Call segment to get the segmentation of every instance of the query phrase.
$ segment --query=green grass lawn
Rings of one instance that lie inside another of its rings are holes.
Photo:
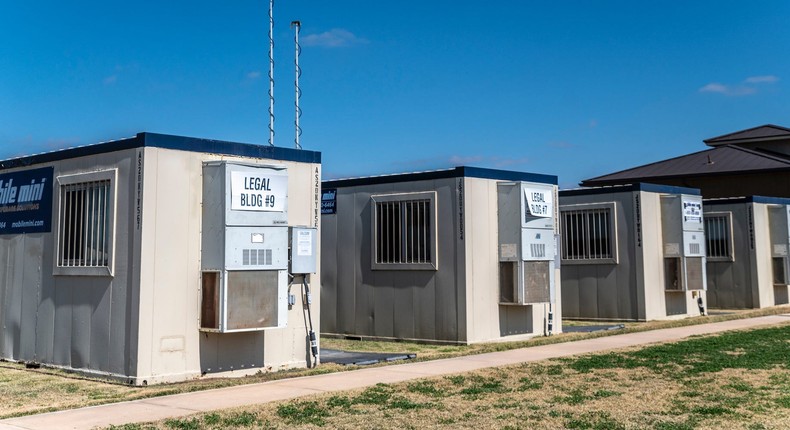
[[[300,369],[271,373],[262,372],[248,377],[226,379],[209,377],[179,383],[139,387],[128,386],[96,379],[87,378],[50,368],[28,369],[17,363],[0,362],[0,418],[4,418],[159,396],[245,384],[257,383],[278,379],[352,370],[357,367],[323,364],[314,369]],[[627,323],[625,329],[590,333],[569,333],[515,342],[484,343],[469,345],[433,345],[405,342],[380,342],[333,339],[321,339],[322,347],[361,351],[411,353],[417,354],[416,361],[428,360],[491,352],[635,332],[723,321],[790,312],[790,307],[785,306],[720,315],[665,321],[656,321],[644,323]],[[378,365],[391,365],[396,362]]]
[[[463,374],[432,378],[397,384],[381,384],[361,390],[314,396],[296,400],[216,412],[140,425],[134,424],[115,428],[125,429],[312,428],[381,428],[558,429],[644,429],[667,430],[712,429],[788,429],[790,424],[790,329],[789,325],[691,338],[684,341],[606,353],[489,369]]]

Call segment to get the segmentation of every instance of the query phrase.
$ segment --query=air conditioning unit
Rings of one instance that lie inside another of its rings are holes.
[[[664,258],[664,273],[665,291],[706,290],[704,221],[702,211],[702,196],[682,195],[667,195],[661,197],[661,206]]]
[[[287,302],[289,230],[287,223],[287,201],[288,173],[285,166],[270,166],[225,162],[210,162],[203,165],[203,188],[201,270],[201,330],[221,332],[252,331],[286,326],[287,318]]]
[[[551,185],[523,182],[498,182],[498,224],[500,304],[522,305],[554,302],[554,273],[556,249],[554,232],[555,218],[555,187]]]

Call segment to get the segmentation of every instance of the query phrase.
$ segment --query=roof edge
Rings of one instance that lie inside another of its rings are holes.
[[[559,190],[560,197],[567,197],[584,195],[605,194],[609,194],[627,192],[647,192],[667,194],[701,195],[701,191],[696,188],[685,187],[665,185],[643,182],[632,183],[620,185],[601,186],[571,189],[567,190]]]
[[[366,185],[373,185],[393,183],[465,177],[509,181],[520,181],[542,183],[554,185],[558,185],[558,176],[552,175],[483,168],[467,166],[458,166],[453,168],[418,172],[401,173],[362,177],[346,178],[322,181],[322,188],[337,188]]]
[[[790,161],[786,158],[761,151],[728,144],[700,151],[669,159],[643,165],[584,180],[580,182],[580,185],[585,187],[596,186],[602,186],[613,183],[624,184],[633,182],[640,178],[626,178],[618,180],[606,179],[601,179],[612,176],[653,165],[699,154],[710,151],[726,148],[736,150],[775,161],[787,164],[787,167],[782,167],[766,169],[757,169],[748,171],[734,170],[726,171],[704,172],[689,173],[659,176],[653,176],[643,179],[656,180],[661,179],[661,180],[681,178],[685,178],[690,176],[699,177],[718,176],[716,175],[750,174],[758,172],[765,172],[782,171],[790,169]]]
[[[2,160],[0,160],[0,170],[31,166],[69,159],[143,147],[149,147],[196,152],[201,152],[257,158],[266,158],[278,160],[321,164],[321,152],[306,150],[299,150],[290,148],[189,137],[148,132],[141,132],[131,137],[68,148]]]
[[[763,141],[782,140],[790,138],[790,128],[780,126],[773,124],[765,124],[738,131],[702,140],[704,143],[713,147],[729,144],[755,142]],[[729,137],[763,128],[768,127],[786,131],[789,135],[785,135],[766,137],[757,137],[734,139]]]
[[[790,205],[790,198],[775,197],[767,196],[754,195],[752,196],[746,196],[722,198],[703,199],[703,204],[705,205],[712,206],[728,204],[747,203],[777,204]]]

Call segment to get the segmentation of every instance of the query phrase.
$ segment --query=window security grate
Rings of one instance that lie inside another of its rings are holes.
[[[728,259],[732,257],[731,242],[731,230],[730,225],[731,221],[729,216],[725,215],[705,215],[705,220],[706,256],[709,258],[724,258]]]
[[[110,255],[110,231],[112,227],[109,221],[111,180],[100,180],[60,186],[60,221],[58,258],[57,262],[59,267],[108,267]]]
[[[411,264],[432,263],[431,205],[431,200],[404,200],[400,201],[392,201],[376,202],[376,223],[375,230],[376,238],[375,261],[379,264]]]
[[[613,244],[614,234],[612,227],[611,208],[596,208],[598,209],[561,210],[562,248],[562,260],[589,260],[614,259],[614,248]]]

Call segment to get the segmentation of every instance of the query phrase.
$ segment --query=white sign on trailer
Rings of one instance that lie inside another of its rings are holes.
[[[287,175],[275,171],[265,172],[231,171],[231,210],[275,212],[284,212],[287,195]]]
[[[525,198],[526,196],[529,214],[536,217],[549,218],[553,216],[553,194],[551,190],[543,189],[524,188]]]

